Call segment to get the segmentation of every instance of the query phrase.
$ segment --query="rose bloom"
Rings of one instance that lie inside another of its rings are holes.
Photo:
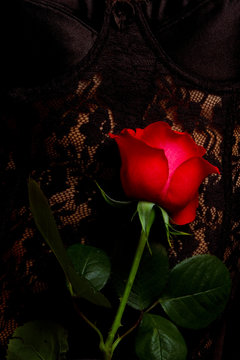
[[[198,202],[198,188],[205,177],[212,173],[219,173],[218,168],[212,165],[206,160],[202,158],[206,151],[202,146],[197,145],[188,133],[184,133],[173,131],[167,123],[158,121],[152,124],[143,129],[136,129],[136,132],[131,129],[124,129],[119,135],[109,134],[111,138],[115,139],[119,148],[122,162],[120,175],[123,189],[127,197],[156,203],[166,210],[174,223],[181,225],[189,223],[195,219]]]

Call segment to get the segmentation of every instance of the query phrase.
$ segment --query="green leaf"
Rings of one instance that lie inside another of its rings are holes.
[[[110,275],[110,261],[108,257],[105,252],[97,248],[90,246],[80,244],[76,244],[71,246],[66,250],[70,258],[77,273],[82,276],[89,280],[94,287],[98,290],[102,289],[106,283]]]
[[[171,248],[172,245],[171,244],[171,237],[169,228],[170,226],[170,219],[168,214],[162,207],[158,206],[159,210],[160,209],[162,216],[165,228],[167,240]]]
[[[192,236],[193,234],[188,233],[177,230],[170,224],[169,223],[169,228],[170,236]]]
[[[65,329],[61,326],[53,322],[47,321],[38,320],[38,321],[29,322],[20,327],[17,328],[9,342],[7,354],[7,360],[56,360],[65,359],[65,356],[68,350],[67,333]]]
[[[136,353],[140,360],[185,360],[187,355],[187,348],[184,340],[181,334],[178,330],[175,325],[168,320],[160,316],[151,314],[145,313],[139,328],[136,339]]]
[[[230,274],[226,267],[217,257],[208,254],[195,256],[185,260],[174,267],[170,273],[169,284],[167,294],[159,300],[163,308],[172,321],[183,327],[197,329],[205,327],[218,317],[224,309],[228,300],[230,294],[231,286]]]
[[[158,207],[160,210],[162,214],[163,219],[165,226],[166,229],[168,229],[170,223],[170,219],[168,214],[162,207],[158,206]]]
[[[122,208],[130,205],[134,202],[132,201],[122,201],[116,200],[107,195],[105,191],[101,188],[99,184],[96,181],[96,184],[98,187],[105,201],[110,205],[117,208]]]
[[[152,252],[152,256],[147,249],[145,249],[130,295],[129,294],[128,305],[138,310],[142,310],[148,307],[158,300],[167,282],[169,274],[169,268],[168,257],[165,248],[159,244],[155,244],[151,246]],[[115,275],[115,285],[120,296],[123,293],[126,280],[123,280],[123,275],[119,273]],[[126,279],[128,274],[125,274]]]
[[[160,209],[164,223],[167,239],[170,246],[170,247],[172,246],[171,241],[173,236],[182,236],[191,235],[191,234],[176,230],[171,224],[170,221],[171,220],[168,214],[162,207],[158,206],[159,210]]]
[[[142,230],[146,233],[147,237],[148,237],[150,230],[155,218],[155,212],[154,208],[155,204],[151,202],[141,201],[139,201],[137,207],[137,209],[140,221],[142,226]]]
[[[52,213],[48,203],[47,199],[41,190],[38,184],[33,180],[29,178],[28,188],[29,194],[30,208],[32,212],[34,220],[38,229],[49,246],[55,255],[64,272],[68,282],[71,284],[73,291],[76,296],[81,297],[95,304],[106,307],[110,307],[110,304],[106,297],[94,288],[88,280],[77,274],[64,246],[58,230]]]

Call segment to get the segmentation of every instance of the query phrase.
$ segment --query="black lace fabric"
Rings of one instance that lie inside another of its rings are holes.
[[[233,282],[232,296],[225,314],[207,329],[185,333],[189,348],[188,359],[205,360],[236,359],[230,336],[232,319],[237,319],[237,301],[238,297],[240,222],[239,214],[240,194],[240,146],[239,97],[238,86],[214,86],[203,81],[194,80],[169,64],[167,58],[157,49],[145,22],[141,20],[143,16],[139,4],[129,7],[129,22],[123,22],[120,30],[111,13],[114,2],[108,8],[108,19],[93,49],[78,66],[45,87],[23,90],[10,91],[4,97],[6,101],[2,111],[4,136],[1,152],[1,245],[0,339],[2,354],[4,356],[8,340],[15,328],[24,322],[41,317],[56,319],[60,318],[70,327],[68,309],[69,301],[62,273],[54,257],[36,229],[29,208],[27,192],[27,180],[29,175],[39,183],[49,201],[66,247],[77,242],[99,246],[106,250],[114,262],[118,246],[130,238],[134,245],[138,235],[131,227],[129,214],[116,213],[105,204],[95,184],[95,179],[111,195],[120,199],[123,195],[119,178],[120,160],[116,144],[108,137],[109,132],[118,133],[124,128],[144,127],[155,121],[166,121],[176,130],[189,132],[196,142],[207,150],[205,158],[220,169],[220,175],[212,174],[201,185],[196,219],[183,229],[193,235],[175,239],[169,253],[172,266],[187,257],[198,254],[209,253],[217,255],[229,268]]]

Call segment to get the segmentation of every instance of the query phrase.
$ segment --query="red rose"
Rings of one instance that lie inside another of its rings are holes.
[[[173,131],[167,123],[163,122],[155,122],[143,129],[136,129],[136,132],[130,129],[125,129],[118,135],[110,134],[110,137],[115,139],[119,148],[122,162],[121,171],[121,180],[124,191],[128,197],[153,202],[159,205],[166,210],[176,224],[181,225],[188,223],[194,220],[196,215],[196,209],[198,205],[198,188],[205,177],[212,173],[219,173],[218,168],[212,165],[202,157],[206,151],[203,147],[197,145],[189,134]]]

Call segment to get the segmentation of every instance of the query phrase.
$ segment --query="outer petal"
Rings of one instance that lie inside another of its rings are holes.
[[[218,168],[212,165],[207,161],[201,158],[193,158],[181,164],[176,170],[166,186],[165,190],[164,188],[165,194],[163,200],[166,205],[166,209],[173,211],[182,207],[185,207],[195,196],[197,192],[200,185],[206,176],[212,173],[219,173]]]
[[[135,138],[126,132],[119,135],[114,135],[110,134],[110,136],[116,140],[119,148],[122,162],[121,173],[121,178],[123,189],[127,196],[141,200],[145,200],[158,203],[162,195],[162,190],[165,186],[168,178],[168,163],[163,150],[158,149],[154,149],[147,145],[143,142]]]
[[[136,130],[135,137],[141,140],[142,136],[144,132],[144,129],[138,128],[136,128]]]
[[[132,129],[128,129],[126,128],[121,131],[121,137],[122,136],[124,136],[129,135],[135,137],[135,131]],[[120,136],[120,135],[115,135],[110,133],[109,136],[113,138],[118,137],[116,136]]]
[[[172,213],[171,216],[173,222],[179,225],[182,225],[187,224],[191,222],[195,219],[196,214],[196,210],[198,206],[199,202],[198,198],[199,196],[198,192],[191,201],[183,208],[182,208],[178,211]]]
[[[201,157],[206,153],[205,149],[201,146],[197,145],[188,133],[173,131],[167,123],[163,122],[155,122],[145,128],[141,136],[142,141],[155,148],[163,149],[168,160],[169,168],[169,177],[171,177],[175,170],[183,163],[189,159],[193,157]]]

